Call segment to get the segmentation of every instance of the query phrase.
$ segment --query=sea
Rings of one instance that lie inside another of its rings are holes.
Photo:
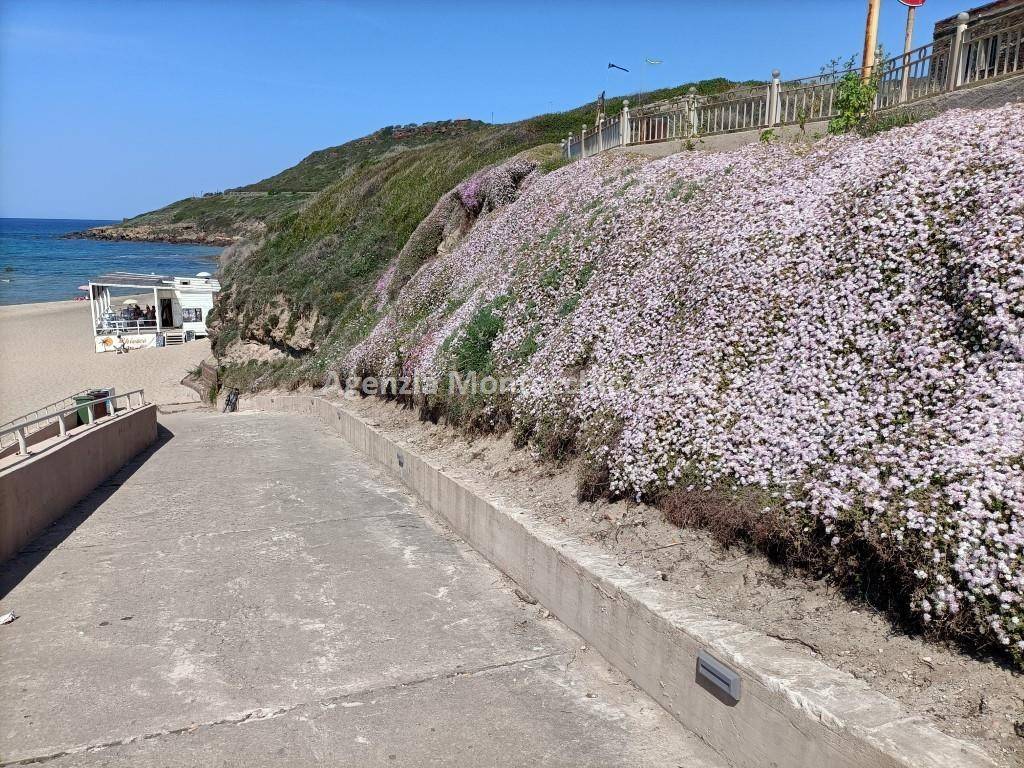
[[[182,276],[191,276],[201,271],[215,272],[220,247],[163,243],[119,242],[79,239],[64,239],[62,235],[96,226],[117,223],[112,221],[65,219],[34,219],[0,218],[0,305],[69,300],[86,293],[77,289],[91,278],[109,272],[120,271]]]

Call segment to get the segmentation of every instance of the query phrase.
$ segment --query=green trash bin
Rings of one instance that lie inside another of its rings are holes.
[[[80,395],[76,395],[73,399],[78,406],[77,413],[79,425],[89,424],[88,406],[88,402],[101,398],[109,397],[109,390],[94,390]],[[94,417],[97,419],[108,414],[107,402],[97,402],[92,406]]]
[[[89,394],[84,394],[82,395],[76,395],[73,399],[78,406],[77,413],[78,422],[80,425],[87,424],[89,420],[88,413],[88,407],[83,403],[87,403],[93,399]]]

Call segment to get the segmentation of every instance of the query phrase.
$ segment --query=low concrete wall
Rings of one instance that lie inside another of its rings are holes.
[[[53,522],[63,515],[101,483],[153,442],[157,435],[156,405],[147,405],[132,411],[119,413],[116,417],[100,421],[62,440],[57,438],[37,444],[30,456],[20,459],[8,458],[12,463],[0,470],[0,563],[13,556]]]
[[[920,117],[925,118],[953,109],[972,109],[995,108],[1006,104],[1024,101],[1024,74],[1017,74],[991,81],[984,81],[953,92],[945,93],[904,106],[895,107],[890,111],[903,111],[912,113]]]
[[[729,151],[759,141],[765,128],[699,137],[692,143],[692,150],[707,152]],[[639,154],[657,158],[664,157],[687,150],[687,143],[681,139],[641,145],[633,145],[613,148],[608,152]],[[799,138],[811,139],[817,134],[827,133],[828,121],[807,123],[803,131],[797,126],[777,126],[772,129],[776,137],[781,140],[791,140]]]
[[[315,417],[401,480],[464,539],[543,604],[679,720],[736,765],[745,768],[965,768],[994,765],[978,748],[951,738],[847,673],[837,671],[741,624],[710,617],[694,602],[683,600],[655,582],[536,519],[507,499],[492,496],[474,481],[438,467],[393,441],[338,405],[320,397],[300,395],[256,395],[241,402],[239,407],[304,414]],[[697,653],[702,648],[741,674],[743,689],[739,703],[727,704],[696,681]]]

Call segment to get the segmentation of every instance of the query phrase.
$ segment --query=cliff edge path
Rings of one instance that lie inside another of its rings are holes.
[[[722,761],[554,618],[515,595],[513,584],[432,518],[416,500],[334,437],[302,417],[262,413],[217,414],[194,411],[162,415],[158,443],[102,486],[0,571],[0,594],[20,618],[0,629],[0,765],[29,761],[65,766],[311,765],[320,763],[374,766],[445,764],[469,766],[722,766]]]

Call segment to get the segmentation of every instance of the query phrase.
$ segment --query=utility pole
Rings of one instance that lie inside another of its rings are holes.
[[[907,4],[907,19],[905,32],[904,55],[909,54],[912,49],[913,34],[915,22],[916,5]]]
[[[916,9],[919,5],[923,5],[925,0],[900,0],[901,3],[907,6],[907,17],[902,65],[900,102],[908,101],[911,64],[910,54],[913,49],[913,35]]]
[[[881,0],[868,0],[868,8],[866,24],[865,41],[862,62],[862,79],[865,83],[871,78],[874,65],[877,46],[877,35]]]

